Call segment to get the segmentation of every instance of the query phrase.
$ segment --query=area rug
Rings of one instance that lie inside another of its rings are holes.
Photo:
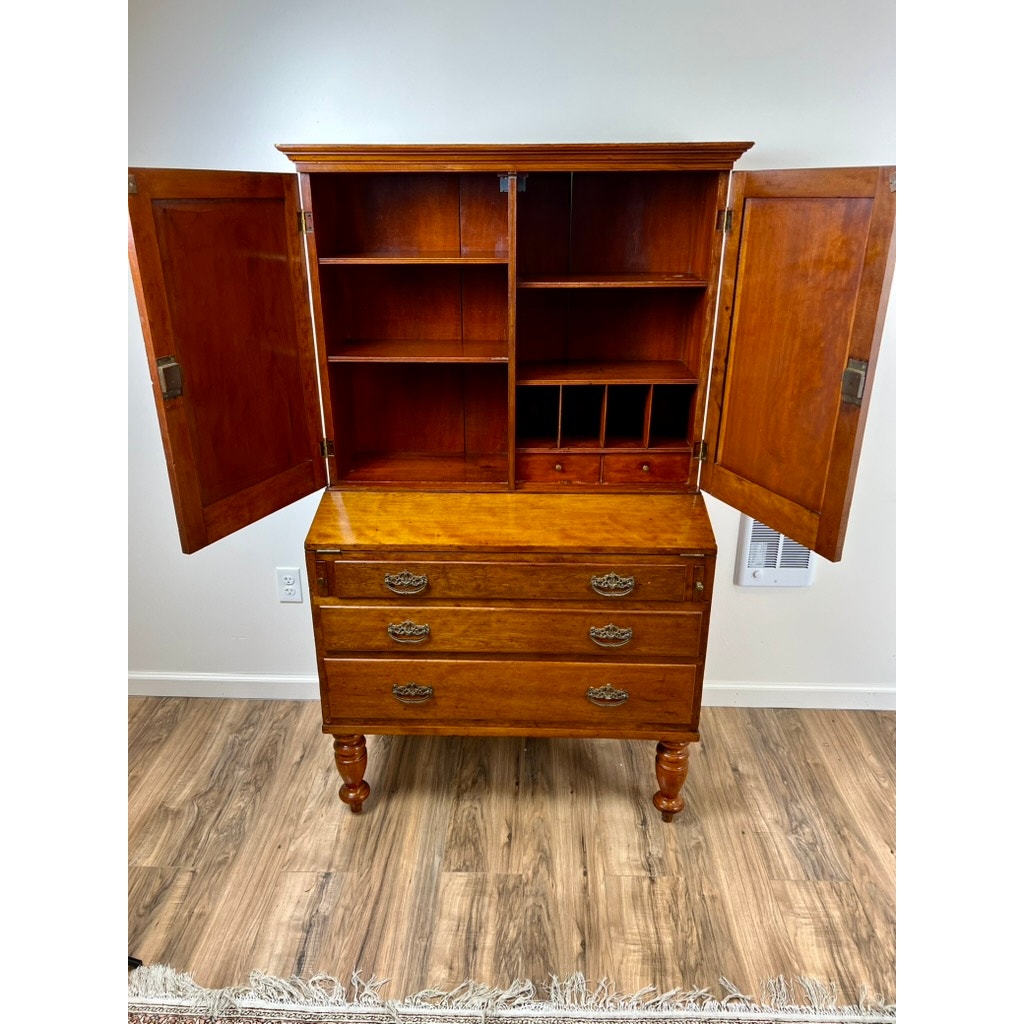
[[[647,989],[627,995],[616,992],[606,981],[589,984],[582,975],[551,979],[542,989],[525,980],[501,990],[468,981],[446,992],[429,990],[399,999],[387,998],[386,979],[362,979],[357,972],[348,984],[324,975],[307,980],[275,978],[254,971],[247,986],[205,990],[189,976],[162,965],[142,966],[129,973],[128,1024],[471,1024],[522,1024],[529,1021],[539,1024],[704,1024],[754,1024],[873,1024],[896,1021],[895,1006],[864,990],[857,1006],[838,1005],[835,987],[814,979],[768,979],[757,996],[742,993],[722,978],[717,994],[709,989],[659,991]]]

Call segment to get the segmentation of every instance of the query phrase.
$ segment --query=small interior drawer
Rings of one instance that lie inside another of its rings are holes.
[[[628,483],[656,485],[678,485],[688,479],[690,468],[691,455],[684,453],[669,453],[643,452],[644,453],[604,455],[602,466],[602,482],[609,484],[619,484]]]
[[[597,454],[531,453],[520,453],[516,459],[516,477],[522,482],[575,484],[582,483],[598,484],[601,478],[601,456]]]

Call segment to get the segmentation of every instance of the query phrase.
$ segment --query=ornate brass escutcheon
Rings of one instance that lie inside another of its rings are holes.
[[[622,577],[613,572],[602,576],[591,576],[591,588],[600,596],[611,597],[627,596],[635,589],[635,576]]]
[[[387,626],[387,632],[390,638],[401,643],[420,643],[429,638],[430,628],[428,624],[415,624],[408,619],[403,622],[396,624],[392,623]]]
[[[591,687],[587,689],[586,696],[589,701],[596,706],[609,708],[619,706],[626,702],[629,697],[628,691],[612,687],[609,683],[599,688]]]
[[[384,579],[385,587],[396,594],[409,595],[421,593],[428,586],[428,579],[427,575],[414,574],[405,569],[399,574],[385,574]]]
[[[611,624],[602,627],[590,627],[589,632],[590,639],[599,646],[609,648],[622,647],[631,641],[634,631],[628,627],[621,628]]]
[[[433,687],[411,683],[402,685],[394,684],[391,692],[397,701],[407,704],[421,704],[432,699],[434,692]]]

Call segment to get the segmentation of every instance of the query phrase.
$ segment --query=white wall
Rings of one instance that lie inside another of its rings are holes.
[[[742,169],[896,162],[895,55],[892,0],[851,3],[804,0],[625,0],[433,0],[289,0],[130,0],[128,165],[292,171],[273,143],[672,141],[754,140],[755,146],[737,165]],[[274,566],[302,564],[302,541],[318,498],[314,495],[194,555],[181,555],[130,278],[125,264],[128,382],[129,693],[315,697],[315,668],[309,606],[276,602]],[[740,589],[731,584],[739,515],[709,498],[720,551],[705,689],[706,703],[827,707],[894,707],[896,679],[896,462],[892,444],[898,408],[893,369],[898,342],[898,279],[894,284],[843,561],[835,566],[819,560],[816,581],[807,589]]]

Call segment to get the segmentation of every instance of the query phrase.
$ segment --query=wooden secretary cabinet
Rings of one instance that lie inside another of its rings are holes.
[[[305,545],[325,731],[333,736],[343,801],[358,812],[366,797],[366,733],[628,737],[657,740],[655,803],[667,821],[682,808],[688,749],[697,731],[717,547],[701,494],[704,490],[834,561],[841,551],[893,262],[894,168],[734,172],[749,143],[459,146],[280,146],[298,174],[129,169],[131,260],[183,550],[190,553],[316,490],[325,490]]]

